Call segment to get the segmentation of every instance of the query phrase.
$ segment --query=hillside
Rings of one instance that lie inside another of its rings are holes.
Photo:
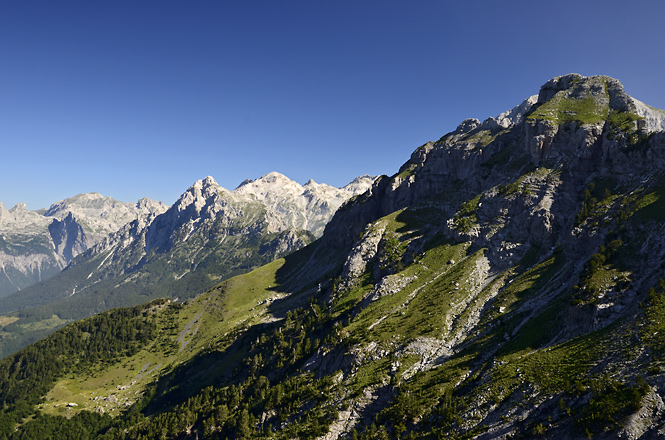
[[[538,93],[512,110],[482,122],[470,119],[437,141],[418,147],[396,175],[379,177],[370,190],[341,206],[319,240],[296,252],[246,274],[223,281],[204,294],[183,302],[159,300],[136,308],[115,310],[72,324],[0,362],[1,438],[98,438],[102,439],[291,438],[478,438],[657,438],[665,428],[665,328],[665,241],[665,114],[631,98],[615,78],[571,74],[548,81]]]
[[[211,176],[197,181],[167,210],[135,219],[79,255],[61,273],[0,300],[0,313],[8,324],[0,324],[0,354],[4,356],[44,336],[65,323],[116,307],[135,305],[160,297],[186,299],[205,291],[222,280],[251,270],[303,247],[321,235],[324,226],[342,203],[370,187],[375,177],[361,176],[342,189],[311,181],[301,185],[274,171],[258,179],[244,182],[233,192],[220,187]],[[65,204],[61,202],[50,209],[63,209]]]

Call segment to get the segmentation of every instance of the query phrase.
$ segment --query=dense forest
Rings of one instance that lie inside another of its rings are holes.
[[[37,417],[25,426],[26,431],[18,437],[19,433],[15,431],[16,424],[33,413],[35,407],[59,377],[69,374],[77,374],[98,366],[112,364],[122,357],[130,356],[156,337],[157,329],[153,315],[155,309],[166,306],[166,301],[158,300],[139,307],[117,309],[74,323],[39,341],[0,362],[0,401],[2,408],[0,415],[0,438],[47,438],[46,433],[53,429],[53,438],[65,438],[73,432],[96,434],[103,418],[95,414],[84,413],[65,423],[61,418]],[[73,431],[65,427],[70,425]]]

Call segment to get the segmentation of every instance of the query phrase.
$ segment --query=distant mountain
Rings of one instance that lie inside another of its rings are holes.
[[[167,211],[140,216],[74,258],[65,270],[46,280],[0,300],[0,315],[20,311],[22,320],[14,324],[14,335],[8,335],[0,344],[0,352],[6,353],[22,345],[12,338],[19,333],[37,337],[68,320],[81,318],[114,307],[138,304],[157,297],[186,298],[199,294],[221,280],[253,269],[292,252],[315,240],[334,213],[346,200],[367,190],[376,178],[363,175],[341,189],[311,181],[301,185],[274,171],[254,181],[246,181],[233,191],[222,188],[210,177],[197,181]],[[46,320],[52,323],[36,334],[19,331],[21,323],[29,323]],[[71,203],[59,203],[46,212],[63,212],[71,208]],[[66,229],[67,216],[59,225],[60,229]],[[64,237],[57,243],[69,243]],[[89,219],[85,226],[94,225]]]
[[[266,206],[268,211],[273,213],[274,223],[270,229],[282,230],[286,228],[295,228],[308,230],[317,237],[321,235],[326,225],[336,210],[351,197],[364,193],[371,187],[376,177],[367,175],[358,177],[345,186],[339,189],[326,184],[319,184],[311,180],[302,186],[278,173],[272,172],[256,180],[246,180],[232,192],[234,199],[240,202],[250,202],[256,199]]]
[[[167,207],[163,204],[146,198],[134,203],[121,202],[97,193],[90,193],[75,196],[55,203],[47,210],[29,211],[25,204],[19,204],[8,211],[0,202],[0,297],[10,294],[58,273],[78,255],[132,220],[154,213],[162,213]]]
[[[569,74],[546,82],[538,93],[510,111],[484,121],[468,119],[438,140],[418,147],[396,175],[379,177],[369,190],[339,207],[320,239],[282,259],[220,283],[206,293],[184,302],[159,300],[133,308],[117,309],[73,324],[0,362],[0,438],[65,438],[75,431],[81,438],[118,439],[160,438],[177,439],[305,438],[310,439],[498,439],[521,438],[574,439],[660,439],[665,429],[665,113],[629,97],[620,82],[610,77]],[[237,204],[231,195],[202,182],[194,193],[217,193],[214,203],[199,203],[193,211],[244,209],[247,214],[268,211]],[[173,249],[196,238],[184,214],[179,234],[156,234],[155,246]],[[230,218],[224,231],[252,226]]]

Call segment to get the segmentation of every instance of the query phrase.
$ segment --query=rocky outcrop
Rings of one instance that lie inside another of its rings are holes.
[[[88,248],[87,237],[84,232],[82,227],[75,219],[71,211],[62,221],[54,219],[48,228],[56,253],[63,261],[71,261],[77,255],[84,251]]]

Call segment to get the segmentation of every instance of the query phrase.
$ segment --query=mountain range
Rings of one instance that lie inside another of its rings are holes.
[[[19,216],[8,226],[20,231],[33,230],[42,238],[47,220],[51,222],[47,231],[62,230],[63,223],[81,234],[71,233],[46,250],[56,252],[60,242],[82,244],[65,248],[69,254],[76,254],[63,271],[0,300],[0,314],[6,315],[18,311],[19,319],[1,333],[0,353],[7,354],[46,334],[64,323],[115,307],[135,305],[157,297],[188,298],[206,290],[221,280],[250,270],[303,247],[321,235],[323,228],[338,207],[348,199],[371,187],[374,177],[362,175],[341,189],[311,181],[302,186],[275,171],[255,180],[248,180],[232,191],[221,188],[211,176],[197,181],[169,208],[142,199],[136,207],[155,206],[133,219],[128,216],[129,206],[95,194],[81,195],[55,204],[43,215],[18,209],[29,221]],[[86,239],[85,230],[98,231],[92,246]],[[25,258],[42,259],[42,254],[34,253]],[[100,240],[101,233],[113,229],[112,233]],[[61,222],[56,218],[63,212],[69,213]],[[74,219],[74,215],[83,219],[80,224]],[[122,219],[132,220],[121,226]]]
[[[223,280],[206,292],[181,301],[157,299],[139,306],[111,310],[72,324],[0,361],[0,436],[7,438],[85,438],[116,439],[277,438],[360,439],[658,438],[665,434],[665,238],[665,113],[630,97],[616,78],[571,74],[553,78],[515,108],[485,122],[467,118],[453,131],[416,149],[396,174],[377,178],[369,189],[340,206],[318,240],[250,272]],[[145,234],[145,241],[160,249],[191,241],[190,226],[168,240]]]

